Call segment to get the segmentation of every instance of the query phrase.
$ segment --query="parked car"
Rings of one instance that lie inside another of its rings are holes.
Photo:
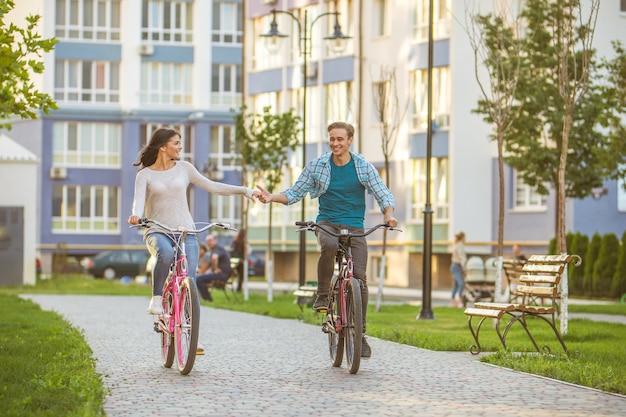
[[[109,279],[120,278],[124,276],[129,276],[133,277],[145,273],[146,264],[150,254],[146,251],[136,250],[110,250],[102,252],[91,258],[84,259],[82,263],[88,273],[97,278],[104,278]]]
[[[252,251],[252,253],[247,257],[248,261],[248,276],[265,276],[265,251]]]

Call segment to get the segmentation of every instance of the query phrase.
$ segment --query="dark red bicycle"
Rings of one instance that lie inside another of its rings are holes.
[[[385,223],[379,224],[361,233],[352,233],[346,229],[342,229],[337,233],[329,228],[311,221],[306,222],[295,222],[296,226],[302,227],[297,231],[314,231],[318,229],[325,233],[339,238],[339,247],[336,254],[337,270],[338,274],[333,276],[330,283],[329,304],[322,327],[322,331],[328,334],[329,350],[331,362],[334,367],[340,367],[342,363],[345,349],[346,358],[348,369],[351,374],[356,374],[359,370],[362,346],[363,330],[363,315],[360,283],[358,279],[353,279],[353,271],[354,267],[350,240],[354,237],[365,237],[381,228],[402,231]]]

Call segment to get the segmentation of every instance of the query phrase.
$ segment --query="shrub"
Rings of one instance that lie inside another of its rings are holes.
[[[556,237],[555,237],[551,239],[548,246],[548,253],[549,255],[553,255],[557,254],[556,245]]]
[[[588,246],[587,251],[585,257],[585,264],[583,264],[584,269],[583,286],[583,291],[584,295],[588,296],[592,296],[592,281],[594,264],[600,250],[601,243],[602,239],[599,233],[595,232]]]
[[[601,296],[610,296],[611,290],[612,280],[615,273],[618,260],[619,248],[619,241],[617,237],[614,233],[608,233],[603,236],[598,256],[594,263],[593,272],[593,282],[592,286],[594,295]]]
[[[617,265],[613,278],[611,288],[611,296],[616,297],[620,297],[626,293],[626,231],[622,236]]]
[[[582,264],[576,268],[571,263],[568,272],[569,293],[573,295],[584,295],[583,279],[584,275],[585,259],[586,254],[589,243],[589,239],[588,236],[577,232],[572,240],[571,248],[569,252],[571,254],[580,256],[582,260]]]

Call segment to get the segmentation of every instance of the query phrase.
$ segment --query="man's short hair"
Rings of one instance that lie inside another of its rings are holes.
[[[344,129],[346,130],[349,139],[350,138],[354,136],[354,128],[351,124],[344,122],[334,122],[330,124],[329,124],[327,128],[327,130],[330,134],[330,131],[337,128]]]

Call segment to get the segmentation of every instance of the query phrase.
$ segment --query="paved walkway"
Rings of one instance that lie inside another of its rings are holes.
[[[203,307],[200,338],[208,353],[199,357],[190,376],[180,376],[176,370],[161,368],[158,337],[152,330],[152,318],[145,313],[148,297],[67,296],[63,295],[26,295],[44,309],[57,311],[75,326],[81,328],[97,359],[97,368],[111,392],[104,405],[108,416],[214,416],[218,417],[261,416],[447,416],[626,416],[626,397],[606,393],[488,365],[470,359],[470,353],[435,352],[372,338],[373,358],[362,362],[358,375],[350,375],[345,368],[333,368],[329,363],[326,338],[319,328],[292,320],[285,320]],[[520,384],[528,388],[511,395]]]

